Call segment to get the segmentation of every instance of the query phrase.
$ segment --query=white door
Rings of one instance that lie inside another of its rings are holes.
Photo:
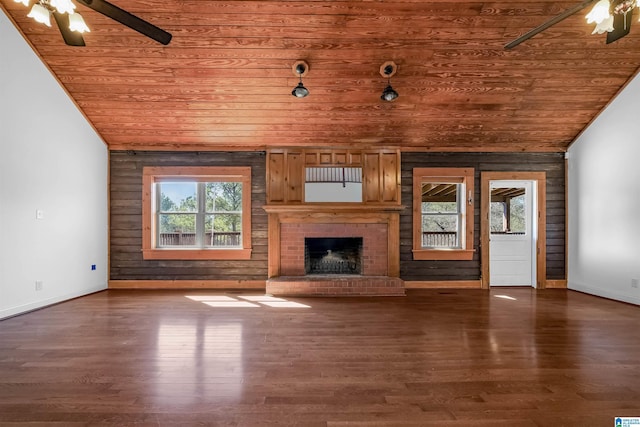
[[[534,203],[535,181],[490,181],[491,204],[490,215],[490,245],[489,249],[490,275],[490,286],[535,286],[536,258],[535,253],[537,230],[537,219],[533,213],[537,211]]]

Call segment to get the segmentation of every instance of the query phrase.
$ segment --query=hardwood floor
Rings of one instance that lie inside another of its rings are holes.
[[[495,290],[410,290],[407,297],[371,298],[296,298],[283,301],[246,293],[198,291],[105,291],[0,322],[0,426],[27,423],[31,425],[248,426],[564,426],[614,426],[614,416],[640,417],[640,308],[565,290],[501,289]]]

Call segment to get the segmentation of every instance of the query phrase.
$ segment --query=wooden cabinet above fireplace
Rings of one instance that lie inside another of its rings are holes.
[[[400,151],[385,149],[376,150],[324,149],[307,149],[284,148],[282,149],[272,149],[267,152],[267,204],[283,204],[292,205],[305,203],[305,181],[306,167],[362,168],[362,203],[400,205]]]

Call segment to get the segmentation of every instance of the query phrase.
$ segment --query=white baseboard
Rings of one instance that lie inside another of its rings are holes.
[[[640,305],[640,296],[637,297],[617,292],[610,291],[603,289],[599,288],[595,288],[569,281],[567,288],[573,290],[585,293],[592,295],[614,300],[631,304]]]
[[[106,285],[102,285],[100,286],[94,287],[75,292],[37,301],[22,305],[8,308],[0,310],[0,320],[10,317],[22,314],[72,299],[108,289]]]

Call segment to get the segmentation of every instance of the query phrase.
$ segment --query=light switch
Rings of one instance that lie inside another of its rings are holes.
[[[44,219],[44,211],[39,209],[37,210],[36,211],[36,219]]]

